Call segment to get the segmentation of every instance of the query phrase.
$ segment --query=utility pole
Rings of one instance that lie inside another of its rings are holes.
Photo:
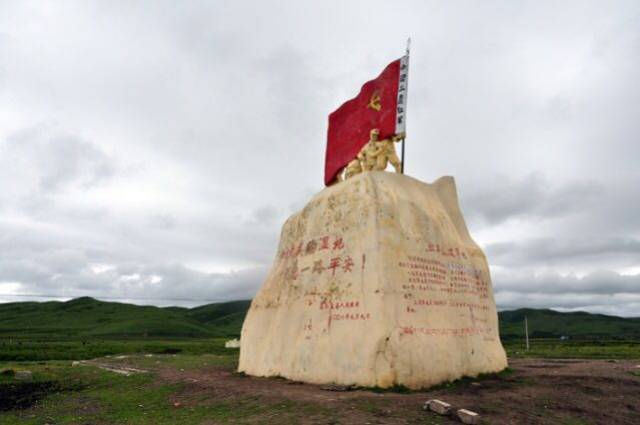
[[[527,352],[529,349],[529,340],[528,329],[528,325],[527,316],[525,315],[524,323],[525,327],[525,332],[526,348]]]

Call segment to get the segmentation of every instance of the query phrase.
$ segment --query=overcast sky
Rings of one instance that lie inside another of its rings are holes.
[[[322,188],[327,115],[404,52],[406,37],[412,36],[406,173],[428,183],[445,174],[456,177],[461,204],[472,234],[489,255],[497,304],[502,309],[526,306],[640,316],[640,1],[460,2],[297,1],[277,2],[0,1],[0,302],[85,296],[161,305],[189,305],[252,297],[274,258],[281,224]]]

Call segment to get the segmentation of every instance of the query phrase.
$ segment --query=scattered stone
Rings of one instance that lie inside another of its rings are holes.
[[[471,385],[473,386],[480,387],[481,385],[481,383],[477,382],[472,382]]]
[[[473,425],[480,424],[480,415],[472,411],[470,411],[466,409],[459,409],[457,412],[458,418],[465,424],[469,424]]]
[[[225,348],[240,348],[240,340],[236,338],[225,342]]]
[[[425,403],[424,409],[432,411],[441,415],[448,415],[451,410],[451,405],[447,403],[437,399],[433,399]]]
[[[16,380],[30,381],[33,379],[33,375],[31,371],[16,371],[14,376]]]

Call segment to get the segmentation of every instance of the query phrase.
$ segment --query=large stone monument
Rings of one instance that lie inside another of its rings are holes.
[[[429,185],[401,174],[378,171],[365,171],[324,189],[299,212],[289,218],[283,228],[276,259],[262,288],[253,301],[242,328],[239,371],[258,376],[279,376],[294,380],[314,383],[387,387],[398,385],[421,388],[462,377],[500,371],[508,365],[499,337],[497,315],[487,260],[477,244],[471,239],[460,211],[453,177],[444,177]]]

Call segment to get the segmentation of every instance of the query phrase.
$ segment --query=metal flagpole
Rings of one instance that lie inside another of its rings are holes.
[[[406,116],[407,118],[406,110],[408,102],[408,68],[407,71],[407,90],[405,93],[405,107],[404,105],[405,110],[404,114],[405,126],[405,136],[402,140],[401,161],[401,173],[404,174],[405,162],[405,150],[406,128]],[[407,68],[409,65],[409,60],[410,50],[411,38],[408,38],[406,48],[407,64]]]

